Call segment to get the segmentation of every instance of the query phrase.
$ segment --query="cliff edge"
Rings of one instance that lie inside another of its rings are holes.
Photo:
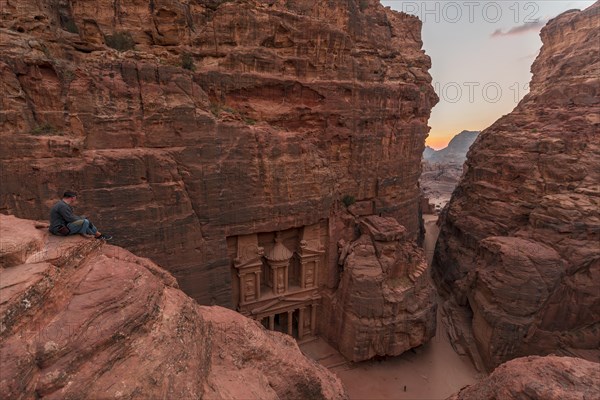
[[[0,214],[0,390],[4,398],[17,399],[35,398],[152,399],[158,398],[251,399],[347,399],[344,390],[338,378],[323,367],[303,356],[294,340],[287,335],[267,331],[256,322],[224,308],[200,306],[181,291],[172,275],[147,259],[138,257],[123,249],[95,239],[51,237],[34,222]]]

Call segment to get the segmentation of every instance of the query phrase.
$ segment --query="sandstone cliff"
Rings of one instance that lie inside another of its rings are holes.
[[[108,0],[0,1],[0,79],[3,93],[0,113],[1,169],[0,211],[27,218],[44,219],[57,196],[68,187],[80,191],[83,211],[101,227],[115,235],[117,244],[157,262],[172,272],[185,292],[203,304],[236,305],[232,290],[232,261],[227,252],[227,237],[285,230],[324,222],[333,227],[343,197],[347,196],[371,204],[371,213],[395,217],[414,239],[419,229],[418,217],[420,161],[431,107],[437,102],[428,72],[430,60],[423,52],[418,18],[385,9],[375,0],[293,1],[140,0],[123,2]],[[336,287],[336,231],[332,228],[325,247],[327,268],[319,283],[328,287]]]
[[[579,358],[551,356],[541,357],[533,356],[512,360],[500,366],[489,376],[476,384],[465,388],[447,400],[479,400],[483,399],[504,400],[524,399],[531,400],[567,400],[574,399],[592,400],[597,398],[600,391],[600,365]]]
[[[541,33],[543,47],[532,67],[531,91],[512,112],[481,133],[469,153],[466,172],[446,209],[436,250],[433,276],[440,289],[448,297],[442,311],[450,323],[457,348],[465,348],[477,360],[479,353],[488,369],[517,356],[555,352],[594,356],[600,339],[600,247],[600,193],[597,188],[600,177],[600,90],[598,41],[600,33],[598,26],[600,7],[598,2],[584,11],[571,10],[550,21]],[[475,341],[476,347],[468,345],[471,339]]]
[[[48,237],[45,232],[35,228],[33,222],[0,214],[0,335],[0,391],[5,399],[49,398],[174,399],[204,398],[209,399],[345,399],[346,395],[338,378],[315,362],[304,357],[293,339],[286,335],[266,331],[256,322],[224,308],[200,306],[178,289],[174,277],[147,259],[138,257],[123,249],[94,239]]]

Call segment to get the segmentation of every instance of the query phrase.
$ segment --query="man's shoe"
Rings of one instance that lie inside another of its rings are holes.
[[[96,237],[96,239],[108,241],[112,239],[113,237],[111,235],[105,234],[101,234],[101,235]]]

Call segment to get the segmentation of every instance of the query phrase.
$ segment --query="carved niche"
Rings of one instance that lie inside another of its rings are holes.
[[[239,280],[240,294],[239,304],[243,305],[250,302],[257,301],[260,297],[260,278],[262,263],[261,259],[264,253],[264,249],[258,245],[258,239],[256,234],[248,235],[238,236],[237,241],[237,256],[234,260],[234,266],[238,271],[237,275]]]
[[[265,256],[271,275],[270,281],[272,284],[272,288],[273,294],[278,295],[286,293],[288,290],[288,267],[293,254],[282,242],[280,233],[278,232],[275,237],[275,244]]]
[[[322,256],[325,252],[321,244],[320,237],[320,233],[319,224],[314,224],[316,225],[305,226],[302,232],[299,249],[296,255],[300,269],[300,285],[301,289],[317,288],[320,263]]]

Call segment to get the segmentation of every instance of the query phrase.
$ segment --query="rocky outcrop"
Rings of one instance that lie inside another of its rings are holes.
[[[362,361],[377,356],[395,356],[429,341],[435,334],[436,308],[435,293],[426,273],[427,265],[422,249],[406,238],[406,229],[393,218],[371,216],[360,219],[360,237],[352,242],[340,242],[340,262],[343,267],[342,277],[337,291],[324,295],[324,314],[322,331],[324,336],[334,343],[346,358],[353,361]]]
[[[147,259],[138,257],[123,249],[94,239],[49,237],[28,221],[0,214],[0,254],[4,267],[0,272],[0,386],[3,398],[17,399],[36,398],[118,398],[139,399],[172,398],[237,399],[242,398],[265,399],[293,398],[344,399],[346,395],[339,379],[323,367],[303,356],[294,340],[286,335],[267,331],[256,322],[224,308],[200,306],[178,289],[176,279]]]
[[[420,162],[431,107],[437,102],[428,72],[430,61],[422,49],[419,19],[381,7],[378,1],[338,0],[325,2],[272,0],[228,1],[130,1],[94,0],[72,1],[31,0],[16,2],[0,1],[0,79],[2,87],[0,168],[1,172],[0,211],[27,218],[46,219],[50,205],[64,189],[76,189],[81,195],[82,212],[115,237],[117,244],[157,262],[173,273],[183,290],[201,303],[232,307],[232,261],[227,254],[227,237],[298,228],[328,220],[333,227],[345,195],[372,205],[372,212],[396,218],[413,238],[419,233],[418,215]],[[335,276],[337,238],[332,237],[326,264]],[[338,282],[335,277],[321,283],[334,287]]]
[[[446,209],[436,250],[433,276],[439,288],[448,297],[443,309],[455,328],[460,326],[458,319],[466,322],[462,333],[457,331],[455,337],[476,358],[480,355],[488,369],[515,357],[532,354],[565,353],[594,357],[600,339],[600,294],[597,289],[600,278],[600,193],[597,188],[600,177],[600,142],[598,138],[600,103],[600,80],[597,73],[600,63],[597,48],[599,33],[597,28],[600,6],[598,2],[584,11],[571,10],[550,21],[541,33],[543,47],[532,68],[531,91],[512,112],[481,133],[469,153],[466,172]],[[468,336],[474,337],[476,348],[469,346]]]
[[[506,400],[524,399],[531,400],[557,400],[576,399],[591,400],[596,398],[600,392],[600,365],[579,358],[551,356],[541,357],[533,356],[513,360],[501,365],[489,376],[476,384],[464,388],[447,400],[478,400],[483,399]]]

